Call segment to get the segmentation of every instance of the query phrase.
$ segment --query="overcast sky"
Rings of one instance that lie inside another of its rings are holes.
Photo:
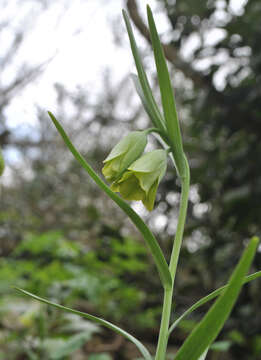
[[[125,5],[125,0],[76,0],[72,1],[66,0],[54,1],[47,11],[42,11],[37,2],[28,0],[22,11],[17,6],[18,0],[9,0],[6,10],[14,19],[14,23],[18,25],[22,22],[26,14],[34,10],[35,20],[16,59],[16,63],[10,67],[10,72],[5,72],[6,77],[13,73],[23,60],[33,65],[41,63],[54,56],[43,75],[37,81],[30,85],[19,94],[7,110],[10,127],[15,127],[22,121],[33,123],[37,120],[34,104],[55,111],[55,92],[53,86],[56,82],[64,84],[69,90],[73,90],[77,85],[91,89],[98,94],[101,88],[103,71],[109,68],[116,82],[129,72],[134,71],[133,62],[126,33],[121,15],[121,10]],[[160,32],[164,33],[169,27],[163,14],[155,13],[156,22]],[[118,27],[118,31],[123,40],[123,47],[116,46],[113,37],[112,23]],[[231,0],[230,5],[234,12],[239,14],[246,0]],[[214,31],[211,37],[207,37],[210,42],[222,34]],[[145,2],[140,0],[140,10],[145,16]],[[156,0],[147,0],[153,11],[156,6]],[[136,33],[139,44],[144,44],[144,40]],[[186,49],[193,49],[193,40]],[[219,0],[221,7],[223,1]]]
[[[36,106],[56,112],[56,92],[54,88],[54,83],[61,83],[72,93],[77,86],[85,88],[87,93],[98,94],[102,90],[104,69],[109,69],[115,84],[127,74],[135,71],[133,60],[130,49],[127,35],[120,10],[125,7],[126,0],[61,0],[53,1],[47,10],[43,10],[39,2],[32,0],[24,1],[22,6],[20,0],[0,0],[7,5],[1,11],[0,18],[10,20],[11,28],[9,27],[1,40],[0,56],[5,51],[5,47],[10,41],[12,29],[29,25],[25,21],[30,14],[29,24],[31,23],[25,39],[19,52],[16,56],[15,60],[1,76],[1,82],[9,81],[23,62],[33,65],[42,63],[52,58],[42,76],[22,90],[15,98],[6,109],[6,113],[9,128],[15,128],[15,135],[28,131],[28,124],[33,125],[37,122]],[[141,14],[146,18],[146,2],[150,5],[154,13],[158,29],[161,34],[165,34],[169,27],[168,23],[164,15],[157,11],[157,0],[152,0],[139,1]],[[230,0],[230,7],[234,13],[240,15],[246,0]],[[222,30],[220,29],[210,34],[206,34],[206,40],[211,43],[220,36],[222,37]],[[197,40],[192,37],[190,43],[183,50],[183,55],[188,57],[192,47],[196,46]],[[139,46],[144,46],[145,41],[134,28],[135,33]],[[114,39],[115,28],[121,41],[121,46],[116,45]],[[16,154],[14,149],[9,149],[8,153],[15,162]],[[221,10],[224,5],[224,0],[219,0],[218,5]],[[222,85],[222,72],[217,80]]]
[[[28,34],[14,65],[10,69],[10,74],[6,71],[6,81],[23,60],[34,66],[54,56],[43,75],[21,92],[7,109],[8,123],[10,127],[15,127],[23,121],[33,123],[37,120],[34,104],[55,111],[55,92],[53,86],[56,82],[64,84],[68,89],[72,90],[79,86],[88,88],[97,93],[101,90],[103,73],[106,68],[111,70],[116,83],[125,74],[134,70],[126,32],[123,33],[124,26],[121,13],[124,4],[124,0],[91,0],[87,1],[80,0],[68,1],[57,1],[47,10],[38,16],[39,7],[34,2],[28,3],[35,8],[36,20]],[[123,48],[115,45],[113,33],[112,24],[118,25],[120,34],[126,38]],[[12,0],[9,7],[10,12],[15,11],[15,7],[11,7]],[[153,8],[156,1],[147,1]],[[24,14],[20,14],[20,19],[24,18]],[[19,22],[19,16],[15,21]],[[27,9],[31,11],[29,5]]]

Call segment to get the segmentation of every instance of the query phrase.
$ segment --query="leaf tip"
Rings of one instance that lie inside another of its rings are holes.
[[[252,241],[259,242],[259,240],[260,240],[258,236],[253,236],[252,239]]]
[[[52,120],[55,118],[51,111],[47,111],[47,113],[51,119]]]
[[[128,20],[128,15],[125,9],[122,9],[122,14],[125,21],[126,23]]]
[[[254,246],[258,246],[260,240],[258,236],[254,236],[251,238],[251,242],[254,244],[256,245]]]
[[[51,111],[47,111],[48,114],[50,118],[55,125],[55,127],[58,122],[56,118],[52,112]]]
[[[151,20],[154,24],[153,14],[151,9],[149,5],[147,4],[146,8],[147,10],[147,15],[149,23]]]
[[[24,290],[16,286],[12,286],[13,289],[19,292],[24,294]]]
[[[151,9],[148,3],[146,6],[146,7],[148,14],[149,12],[152,13]]]

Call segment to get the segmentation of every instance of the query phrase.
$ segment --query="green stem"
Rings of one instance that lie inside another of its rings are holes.
[[[187,213],[187,209],[189,193],[190,183],[190,172],[188,163],[186,157],[185,160],[185,175],[182,179],[182,189],[179,215],[177,229],[175,237],[174,244],[172,252],[171,257],[169,268],[173,279],[173,286],[175,285],[174,284],[179,255],[182,242],[185,222]]]
[[[162,314],[161,323],[158,341],[156,353],[155,360],[165,360],[166,358],[166,353],[168,338],[168,332],[170,317],[172,302],[173,288],[169,289],[165,289],[164,292],[164,297]]]
[[[165,360],[168,340],[168,333],[170,318],[175,278],[178,261],[182,242],[187,211],[188,197],[189,193],[190,175],[189,168],[186,158],[185,161],[185,167],[186,171],[185,175],[182,179],[182,189],[180,207],[177,229],[175,237],[174,242],[169,268],[172,278],[172,288],[164,290],[164,298],[162,314],[160,330],[155,360]]]

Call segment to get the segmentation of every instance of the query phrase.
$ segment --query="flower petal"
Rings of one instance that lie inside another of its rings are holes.
[[[145,173],[154,172],[157,168],[162,166],[166,161],[167,157],[167,153],[166,150],[155,150],[145,154],[129,166],[128,170],[131,170],[135,172],[140,172]]]
[[[145,192],[147,194],[154,183],[159,177],[160,175],[160,171],[156,170],[158,171],[156,171],[149,173],[141,173],[136,172],[134,173],[137,178],[138,178],[140,186]]]
[[[142,143],[144,149],[146,145],[146,136],[144,131],[133,131],[124,137],[119,143],[115,145],[109,154],[103,162],[105,163],[120,156],[125,153],[126,153],[132,148],[140,142]]]
[[[122,176],[122,175],[127,169],[143,152],[146,146],[147,142],[147,131],[135,131],[130,133],[121,140],[112,150],[108,156],[104,161],[105,164],[102,170],[104,176],[109,183],[115,181]]]
[[[125,200],[141,200],[145,206],[150,211],[153,209],[157,190],[160,181],[166,172],[167,162],[167,150],[155,150],[144,155],[133,163],[123,174],[120,178],[115,180],[110,188],[115,192],[119,192]]]
[[[152,211],[154,207],[155,197],[156,199],[156,194],[159,182],[157,181],[155,181],[155,182],[151,188],[148,194],[147,195],[143,201],[142,199],[142,201],[144,205],[147,209],[148,211]]]
[[[145,197],[145,192],[140,188],[138,179],[132,174],[131,175],[128,179],[128,180],[120,182],[118,185],[118,188],[120,193],[124,199],[129,200],[134,200],[138,201],[139,200],[143,200]]]

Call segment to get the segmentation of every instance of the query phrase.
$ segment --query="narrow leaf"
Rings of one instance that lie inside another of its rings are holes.
[[[223,292],[228,286],[228,284],[225,285],[215,290],[206,296],[202,298],[194,304],[181,315],[171,326],[169,330],[169,336],[171,333],[179,324],[185,317],[189,315],[195,310],[199,308],[199,307],[212,300]],[[243,281],[243,285],[256,279],[260,277],[261,277],[261,271],[259,271],[245,277]]]
[[[151,112],[151,108],[148,103],[143,93],[139,79],[137,75],[133,74],[131,74],[131,77],[133,81],[136,91],[138,94],[145,110],[147,113],[150,119],[154,118],[154,114],[152,110]],[[159,130],[160,134],[161,137],[165,144],[168,144],[169,140],[165,132],[163,132]],[[154,121],[151,122],[154,123]]]
[[[235,303],[243,284],[243,280],[245,275],[249,269],[256,251],[259,240],[257,237],[253,237],[248,246],[244,252],[239,262],[230,279],[227,287],[200,322],[193,330],[183,344],[175,357],[175,360],[197,360],[211,344],[215,339],[221,330],[231,311]]]
[[[151,90],[144,68],[141,59],[131,26],[127,13],[124,10],[122,11],[127,30],[130,42],[131,48],[135,63],[143,95],[150,110],[150,117],[154,125],[160,129],[161,131],[165,132],[165,123],[163,118],[157,105]]]
[[[170,287],[172,283],[172,280],[167,263],[160,247],[157,241],[152,233],[141,218],[138,215],[128,204],[109,188],[95,172],[73,145],[61,125],[52,113],[48,112],[50,117],[65,143],[75,158],[87,172],[89,175],[102,190],[122,209],[131,220],[137,228],[141,233],[151,252],[158,270],[160,277],[164,287]]]
[[[209,349],[208,347],[201,356],[200,356],[198,360],[205,360]]]
[[[153,124],[157,124],[157,117],[153,111],[153,110],[148,100],[145,96],[142,89],[140,81],[137,75],[135,74],[131,74],[131,77],[133,81],[136,91],[139,96],[143,106],[149,117],[152,121]]]
[[[15,289],[28,296],[36,300],[49,305],[70,313],[72,313],[88,319],[114,331],[115,332],[120,334],[129,340],[134,343],[141,353],[146,360],[152,360],[151,356],[148,351],[142,343],[130,334],[125,331],[117,326],[107,321],[95,316],[63,306],[40,297],[20,288],[15,288]]]
[[[166,62],[165,58],[153,17],[151,10],[149,6],[147,6],[147,13],[151,39],[157,71],[161,95],[163,110],[169,137],[171,142],[174,155],[175,162],[180,176],[183,176],[184,168],[183,148],[181,135],[179,123],[176,108],[173,90],[172,87]]]

